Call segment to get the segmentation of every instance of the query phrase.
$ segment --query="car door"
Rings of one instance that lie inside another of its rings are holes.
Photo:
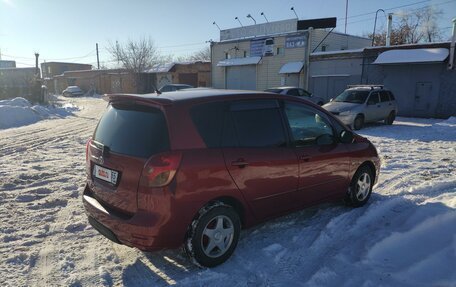
[[[380,101],[381,109],[380,114],[381,112],[381,117],[382,119],[386,119],[392,110],[394,109],[392,103],[390,99],[389,95],[390,94],[386,91],[383,90],[379,92],[380,96]]]
[[[229,109],[225,114],[222,144],[226,166],[232,178],[251,208],[256,217],[261,220],[284,212],[292,208],[291,199],[291,194],[297,190],[298,184],[298,161],[295,153],[287,144],[287,135],[281,111],[277,100],[247,100],[231,102]]]
[[[297,191],[293,194],[292,199],[296,205],[303,206],[317,202],[345,191],[348,185],[349,162],[348,149],[344,144],[338,143],[337,139],[336,132],[326,114],[316,109],[301,103],[285,101],[284,106],[284,111],[289,127],[292,143],[299,162],[299,186]]]
[[[379,94],[376,90],[375,92],[371,92],[371,93],[367,101],[367,104],[365,110],[365,121],[368,122],[377,121],[382,118],[381,110],[381,106],[380,101]]]

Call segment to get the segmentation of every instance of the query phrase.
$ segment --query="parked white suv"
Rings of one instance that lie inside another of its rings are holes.
[[[366,122],[376,122],[384,119],[385,124],[392,125],[398,112],[397,104],[393,95],[392,92],[386,89],[381,85],[360,85],[356,86],[351,86],[329,103],[322,106],[335,115],[345,124],[357,130],[361,129]]]

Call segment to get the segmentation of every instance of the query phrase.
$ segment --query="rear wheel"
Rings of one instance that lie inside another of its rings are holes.
[[[349,195],[348,193],[347,203],[352,206],[357,207],[363,206],[368,200],[371,194],[374,181],[374,176],[372,171],[369,167],[365,166],[361,166],[357,171],[353,177],[350,186]]]
[[[197,219],[192,222],[185,246],[186,252],[195,260],[197,264],[207,267],[213,267],[223,263],[232,255],[239,239],[241,225],[239,216],[233,208],[220,202],[217,202],[201,210]]]
[[[359,115],[355,118],[353,126],[355,130],[359,130],[363,127],[364,123],[364,117],[361,115]]]
[[[391,112],[385,120],[385,124],[390,125],[392,125],[395,119],[395,115],[396,117],[395,111],[391,111]]]

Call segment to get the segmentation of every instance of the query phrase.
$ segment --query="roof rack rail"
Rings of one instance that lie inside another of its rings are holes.
[[[347,85],[348,88],[365,87],[370,87],[372,91],[375,88],[383,89],[384,87],[384,85],[376,84],[362,84],[358,85]]]

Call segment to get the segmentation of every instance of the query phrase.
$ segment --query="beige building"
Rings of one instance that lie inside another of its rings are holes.
[[[363,48],[370,45],[370,39],[334,32],[329,33],[326,29],[304,30],[298,32],[298,19],[293,19],[224,30],[220,32],[220,42],[213,42],[211,46],[212,66],[212,83],[215,88],[256,90],[262,90],[276,86],[288,85],[307,88],[308,82],[306,69],[309,58],[309,53],[320,51],[336,51]]]

